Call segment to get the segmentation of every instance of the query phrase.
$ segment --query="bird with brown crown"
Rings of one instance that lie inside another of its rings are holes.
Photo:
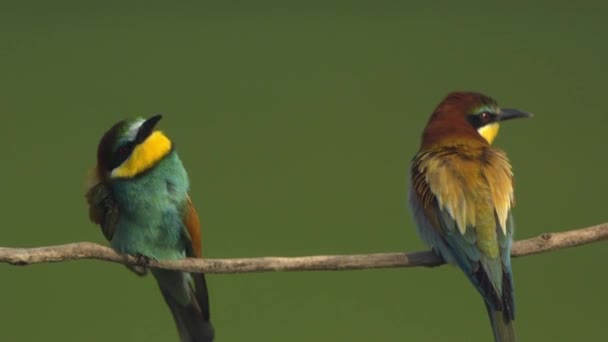
[[[414,157],[411,167],[410,203],[420,236],[431,248],[447,262],[457,265],[483,297],[491,323],[495,341],[500,342],[517,341],[514,329],[515,307],[510,253],[514,228],[511,210],[514,204],[513,175],[510,163],[505,152],[491,145],[497,135],[500,123],[507,120],[533,116],[529,113],[513,109],[501,109],[493,98],[474,92],[452,92],[435,109],[426,126],[419,151]]]

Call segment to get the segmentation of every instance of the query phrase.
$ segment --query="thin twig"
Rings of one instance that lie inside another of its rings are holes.
[[[192,272],[219,273],[237,273],[283,271],[340,270],[351,270],[400,267],[432,267],[442,265],[443,261],[434,253],[430,251],[407,253],[379,253],[373,254],[285,257],[271,257],[228,259],[196,259],[190,258],[171,261],[150,261],[148,267],[178,270]],[[111,248],[88,242],[82,242],[62,245],[34,248],[14,248],[0,247],[0,263],[8,263],[14,265],[26,265],[84,259],[93,259],[104,260],[124,264],[137,264],[138,260],[136,257],[118,254]],[[608,239],[608,222],[596,226],[556,233],[546,233],[533,238],[518,241],[514,243],[512,253],[513,257],[517,257],[540,253],[577,246]]]

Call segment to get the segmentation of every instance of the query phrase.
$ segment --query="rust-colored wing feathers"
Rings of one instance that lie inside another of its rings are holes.
[[[191,240],[193,254],[189,257],[202,257],[202,246],[200,224],[199,217],[193,205],[192,201],[188,195],[184,211],[183,221]]]
[[[85,195],[86,198],[89,205],[89,217],[92,222],[98,224],[101,228],[103,233],[107,240],[111,240],[114,233],[116,223],[118,219],[119,210],[113,198],[110,190],[107,185],[100,181],[97,177],[95,172],[91,172],[89,176],[89,188]]]

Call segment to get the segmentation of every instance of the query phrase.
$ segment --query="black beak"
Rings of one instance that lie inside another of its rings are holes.
[[[160,114],[153,116],[144,121],[144,122],[140,127],[137,134],[135,141],[135,144],[138,144],[144,141],[147,137],[151,135],[153,131],[155,126],[162,117],[162,116],[163,115]]]
[[[500,122],[501,121],[504,121],[517,118],[526,118],[533,117],[533,113],[524,112],[516,109],[512,109],[504,108],[506,109],[501,109],[501,112],[498,118]]]

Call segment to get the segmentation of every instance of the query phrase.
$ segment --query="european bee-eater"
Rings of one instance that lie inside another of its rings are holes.
[[[110,128],[102,137],[97,150],[97,164],[90,176],[90,186],[86,196],[89,206],[90,220],[99,225],[114,249],[120,253],[158,260],[177,259],[188,257],[201,257],[201,236],[198,215],[188,194],[189,180],[185,169],[171,140],[160,131],[153,129],[162,116],[157,115],[147,119],[137,118],[120,121]],[[209,304],[206,282],[203,274],[193,274],[168,270],[152,269],[152,273],[158,282],[161,292],[173,315],[182,342],[213,342],[214,333],[210,320]],[[134,266],[130,269],[140,274],[145,273],[145,266]]]
[[[511,212],[514,203],[513,176],[511,166],[505,152],[491,145],[497,135],[500,123],[508,119],[530,117],[531,114],[517,110],[499,108],[495,100],[482,94],[470,92],[455,92],[448,95],[435,109],[426,126],[419,151],[413,159],[411,168],[410,203],[419,233],[424,241],[446,261],[458,265],[483,297],[491,322],[495,341],[516,341],[513,325],[515,309],[510,253],[514,228]]]

